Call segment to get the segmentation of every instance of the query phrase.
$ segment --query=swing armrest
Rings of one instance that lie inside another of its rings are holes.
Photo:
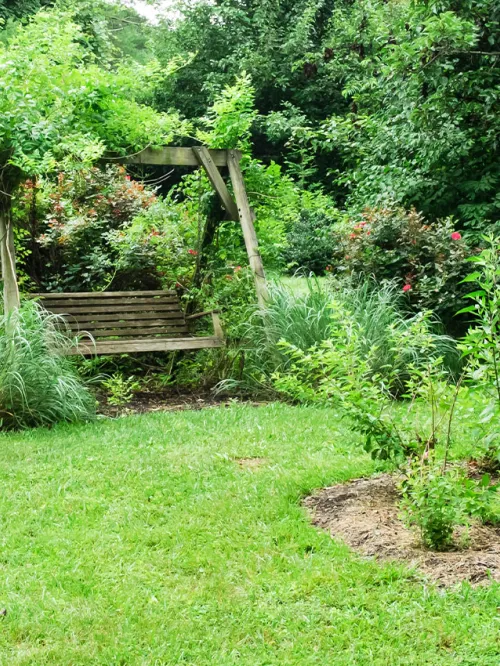
[[[214,336],[219,339],[224,340],[224,333],[222,327],[221,321],[219,316],[220,310],[211,310],[187,316],[186,321],[194,320],[199,319],[206,316],[211,315],[212,317],[214,332]]]
[[[201,318],[206,316],[211,315],[213,316],[214,314],[218,315],[220,312],[220,310],[209,310],[211,311],[206,311],[187,316],[186,315],[186,320],[192,320]]]

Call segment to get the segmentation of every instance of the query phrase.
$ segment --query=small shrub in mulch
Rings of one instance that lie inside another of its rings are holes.
[[[399,518],[397,479],[393,476],[386,474],[377,477],[358,480],[324,489],[305,500],[305,505],[310,512],[315,525],[329,531],[333,537],[341,539],[361,555],[377,557],[382,560],[394,560],[404,562],[414,566],[440,586],[449,586],[467,580],[473,585],[484,584],[492,580],[500,582],[500,526],[473,524],[469,529],[459,528],[454,535],[455,550],[444,552],[435,552],[425,549],[421,544],[418,533],[408,529]]]

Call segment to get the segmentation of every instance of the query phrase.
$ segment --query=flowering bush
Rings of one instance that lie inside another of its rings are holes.
[[[459,232],[454,229],[453,220],[449,218],[428,224],[423,216],[414,209],[407,211],[400,207],[393,207],[366,209],[357,220],[336,230],[337,261],[336,268],[341,274],[373,276],[379,282],[396,279],[412,305],[421,310],[433,310],[445,323],[450,323],[455,313],[464,303],[463,299],[467,289],[460,283],[468,271],[466,259],[473,252]]]
[[[42,181],[27,181],[21,190],[15,210],[17,221],[27,232],[25,242],[31,253],[26,262],[30,278],[44,291],[82,291],[103,289],[112,279],[115,286],[131,287],[140,280],[144,286],[157,283],[154,264],[146,270],[143,262],[121,267],[121,274],[117,274],[116,263],[117,253],[111,241],[112,233],[126,227],[135,216],[146,210],[158,200],[155,194],[141,183],[131,180],[123,167],[108,166],[103,170],[94,168],[66,174],[60,173],[56,182]]]

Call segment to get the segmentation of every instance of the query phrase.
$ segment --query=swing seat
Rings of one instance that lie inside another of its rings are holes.
[[[38,298],[46,310],[63,317],[72,335],[78,339],[78,343],[68,350],[67,355],[112,355],[125,353],[194,350],[223,347],[225,343],[218,311],[208,311],[186,317],[175,291],[136,291],[134,292],[105,292],[49,293],[34,294],[33,298]],[[214,335],[209,337],[195,337],[189,333],[189,321],[212,315]]]

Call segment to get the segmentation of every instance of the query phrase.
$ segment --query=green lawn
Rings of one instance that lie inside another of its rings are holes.
[[[194,412],[165,413],[100,422],[89,426],[63,427],[0,437],[1,518],[0,605],[8,614],[0,620],[0,665],[209,666],[335,666],[475,664],[500,665],[500,586],[473,589],[466,585],[449,592],[432,588],[407,568],[364,560],[310,525],[300,502],[301,496],[318,487],[373,472],[375,468],[331,410],[273,405],[259,409],[243,406]],[[267,459],[264,465],[254,469],[240,468],[235,459],[255,456]]]

